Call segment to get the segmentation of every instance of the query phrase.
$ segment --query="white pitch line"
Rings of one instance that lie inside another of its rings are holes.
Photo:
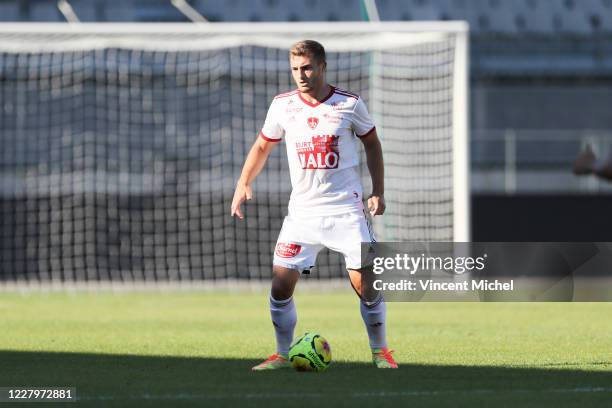
[[[115,397],[117,396],[95,396],[77,397],[77,400],[83,401],[104,400],[195,400],[240,399],[270,399],[293,398],[328,398],[331,396],[341,396],[353,398],[389,398],[417,396],[430,396],[464,394],[471,394],[516,393],[612,393],[612,387],[577,387],[579,388],[557,389],[517,389],[509,390],[489,389],[453,390],[440,391],[428,390],[384,391],[350,393],[345,395],[340,394],[306,393],[251,393],[241,394],[237,393],[225,394],[189,394],[185,393],[171,394],[144,394],[137,396]]]

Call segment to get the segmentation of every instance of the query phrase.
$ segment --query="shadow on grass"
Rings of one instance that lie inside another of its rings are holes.
[[[249,368],[260,361],[250,360],[69,353],[0,351],[0,386],[57,386],[76,387],[81,403],[103,406],[177,406],[181,405],[208,406],[285,406],[289,400],[295,405],[314,405],[354,406],[374,400],[377,406],[394,406],[409,401],[418,405],[437,406],[472,406],[476,404],[503,406],[612,406],[612,371],[603,371],[610,362],[595,362],[596,371],[578,370],[570,366],[556,365],[550,368],[526,367],[402,365],[399,370],[378,370],[369,364],[336,362],[324,373],[299,373],[288,370],[252,373]]]

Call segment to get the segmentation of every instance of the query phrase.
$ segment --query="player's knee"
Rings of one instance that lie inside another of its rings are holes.
[[[380,291],[375,290],[373,289],[369,289],[363,286],[359,287],[361,288],[354,288],[356,293],[360,300],[366,304],[371,303],[376,301],[380,295]]]
[[[277,300],[285,300],[292,296],[296,284],[299,277],[299,272],[295,270],[276,266],[274,266],[271,293],[272,297]]]
[[[277,300],[285,300],[289,298],[293,295],[294,287],[295,286],[285,280],[275,277],[272,282],[271,293],[272,297]]]
[[[367,302],[371,302],[378,298],[379,294],[378,290],[374,289],[373,281],[374,277],[372,270],[372,268],[367,267],[357,270],[350,270],[349,275],[351,279],[351,283],[354,290],[357,295],[362,301]]]

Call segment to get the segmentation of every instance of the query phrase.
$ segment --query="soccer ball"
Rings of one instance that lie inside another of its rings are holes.
[[[288,357],[292,367],[298,371],[325,371],[331,362],[331,349],[329,344],[325,338],[318,334],[308,332],[303,335],[295,339],[290,348]]]

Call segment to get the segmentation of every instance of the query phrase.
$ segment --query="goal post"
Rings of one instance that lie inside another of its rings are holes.
[[[320,41],[328,52],[327,82],[362,96],[371,112],[382,141],[385,161],[387,213],[373,221],[379,241],[469,241],[468,122],[468,26],[463,22],[353,23],[51,24],[8,23],[0,25],[0,144],[0,281],[189,281],[219,279],[267,279],[271,274],[272,253],[291,191],[285,150],[276,148],[254,186],[255,200],[247,204],[245,221],[237,221],[228,216],[233,189],[247,152],[262,125],[270,102],[276,94],[293,89],[288,61],[288,47],[296,41],[307,38]],[[342,261],[337,254],[325,252],[319,256],[317,278],[344,276]],[[365,193],[370,185],[365,160],[361,161]]]
[[[453,241],[458,242],[471,242],[470,169],[469,117],[469,39],[467,32],[463,35],[456,36],[455,53],[453,111]]]

